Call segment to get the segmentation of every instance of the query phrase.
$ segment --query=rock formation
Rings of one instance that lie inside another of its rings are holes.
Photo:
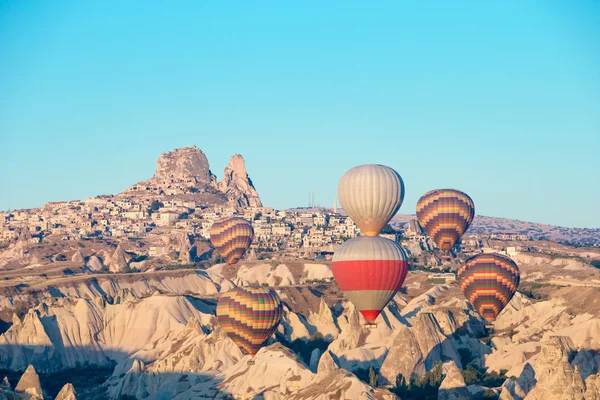
[[[196,145],[175,150],[162,154],[157,161],[157,168],[152,178],[135,184],[123,193],[129,195],[195,195],[194,200],[202,202],[203,205],[229,203],[235,206],[249,206],[258,207],[262,206],[259,196],[248,175],[243,157],[238,154],[232,156],[228,165],[225,169],[222,181],[217,183],[216,176],[210,171],[208,159]]]
[[[542,351],[539,358],[535,364],[535,369],[537,380],[535,387],[529,392],[525,399],[528,400],[580,400],[584,397],[585,388],[583,380],[577,366],[574,369],[569,362],[569,357],[572,352],[574,347],[570,338],[566,337],[554,337],[542,347]]]
[[[440,386],[438,393],[438,400],[469,400],[471,397],[468,389],[467,388],[461,371],[454,362],[451,362],[446,365],[446,375]]]
[[[207,158],[203,152],[195,146],[191,146],[175,150],[161,154],[157,161],[157,168],[152,180],[157,183],[160,182],[168,182],[172,180],[179,180],[186,181],[192,185],[200,183],[209,183],[213,180],[213,176],[209,168],[209,163]]]
[[[19,381],[15,389],[15,393],[19,394],[22,397],[29,400],[43,400],[43,393],[40,382],[39,377],[35,369],[32,365],[29,365]]]
[[[128,264],[125,252],[121,246],[122,245],[118,245],[115,251],[111,257],[109,264],[110,272],[120,272],[128,266]]]
[[[535,385],[536,384],[535,373],[530,363],[526,363],[520,375],[515,379],[510,378],[505,381],[502,387],[499,399],[502,400],[523,400]]]
[[[71,260],[72,262],[79,263],[83,263],[84,261],[84,257],[80,249],[79,249],[72,255]]]
[[[238,206],[263,207],[255,188],[247,173],[244,159],[241,155],[237,154],[232,156],[229,163],[225,169],[222,180],[218,183],[218,188],[228,196],[229,201],[234,203]]]
[[[102,269],[103,265],[101,260],[98,256],[94,255],[89,258],[87,265],[88,267],[89,268],[94,271],[99,271]]]
[[[68,383],[63,386],[63,387],[60,391],[55,399],[56,400],[77,400],[76,397],[76,392],[72,384]]]

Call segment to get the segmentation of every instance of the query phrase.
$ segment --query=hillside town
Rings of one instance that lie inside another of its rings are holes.
[[[171,199],[166,201],[157,195],[148,197],[100,196],[79,201],[49,203],[41,208],[20,210],[0,213],[0,241],[6,243],[21,241],[37,244],[57,241],[76,241],[93,239],[142,240],[163,235],[178,236],[185,235],[192,241],[210,238],[210,228],[217,219],[236,215],[251,221],[255,234],[251,249],[256,254],[272,253],[276,257],[304,258],[309,259],[330,258],[337,246],[350,238],[361,235],[360,230],[351,219],[336,211],[320,209],[277,210],[271,207],[237,207],[229,205],[204,206],[189,200]],[[435,245],[427,239],[417,221],[412,220],[397,231],[389,227],[381,236],[404,242],[411,253],[421,253],[417,250],[433,250]],[[491,248],[489,241],[495,239],[510,241],[525,241],[529,238],[519,234],[485,235],[466,235],[461,243],[464,254],[477,249]],[[148,250],[149,257],[181,250],[177,248],[151,246]],[[509,248],[509,252],[518,250]]]
[[[283,259],[330,260],[337,247],[349,239],[363,234],[356,225],[342,210],[338,210],[336,200],[332,209],[310,207],[282,210],[263,206],[257,191],[247,173],[242,155],[233,155],[219,183],[210,169],[207,158],[199,148],[191,146],[162,154],[157,161],[157,168],[152,178],[135,184],[121,193],[114,195],[101,195],[80,200],[47,203],[43,207],[0,212],[0,267],[55,264],[59,262],[74,262],[85,265],[87,272],[133,272],[169,267],[209,266],[221,260],[210,244],[210,228],[215,221],[225,217],[238,216],[250,221],[254,230],[253,243],[245,256],[247,260]],[[542,233],[532,228],[510,231],[501,226],[496,230],[473,229],[463,236],[451,257],[446,257],[426,235],[414,216],[398,215],[384,230],[380,236],[400,242],[410,258],[412,266],[446,268],[456,268],[466,257],[483,252],[499,252],[510,256],[523,251],[530,251],[530,240],[537,240]],[[545,247],[535,246],[535,251],[544,253]]]

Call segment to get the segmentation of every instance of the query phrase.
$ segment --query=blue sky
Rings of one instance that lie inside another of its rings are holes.
[[[455,187],[472,195],[477,214],[580,227],[600,227],[600,24],[600,3],[594,1],[414,2],[393,1],[295,2],[112,1],[0,1],[0,209],[42,206],[47,201],[80,199],[104,193],[115,193],[152,176],[159,153],[194,143],[208,155],[212,171],[220,178],[231,154],[241,153],[264,204],[280,208],[307,205],[309,192],[315,191],[318,204],[332,205],[339,178],[352,166],[376,162],[395,168],[405,180],[406,194],[401,213],[413,213],[418,197],[432,188]]]

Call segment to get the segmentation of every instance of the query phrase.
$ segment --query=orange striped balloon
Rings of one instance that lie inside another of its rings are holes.
[[[237,287],[227,292],[221,296],[217,304],[217,318],[222,328],[239,348],[246,354],[255,355],[276,330],[282,315],[282,304],[276,293],[271,289],[260,287]]]
[[[251,244],[253,239],[254,233],[252,226],[247,220],[239,217],[230,217],[214,222],[210,229],[210,241],[229,265],[234,265],[239,261]]]
[[[505,307],[514,295],[520,283],[520,274],[519,269],[515,262],[507,256],[491,253],[485,253],[469,258],[457,273],[457,279],[466,298],[488,322],[492,322]]]
[[[473,220],[475,213],[474,203],[468,195],[460,191],[453,189],[437,189],[424,194],[419,200],[417,204],[416,211],[418,221],[428,235],[437,245],[443,252],[449,252],[456,243],[464,234]]]

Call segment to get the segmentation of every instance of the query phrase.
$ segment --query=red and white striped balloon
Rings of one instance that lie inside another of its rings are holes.
[[[373,323],[380,313],[401,287],[407,275],[408,269],[408,262],[406,253],[399,244],[391,240],[380,237],[368,237],[364,236],[348,240],[337,249],[332,259],[332,270],[335,280],[344,294],[356,307],[368,322]]]

